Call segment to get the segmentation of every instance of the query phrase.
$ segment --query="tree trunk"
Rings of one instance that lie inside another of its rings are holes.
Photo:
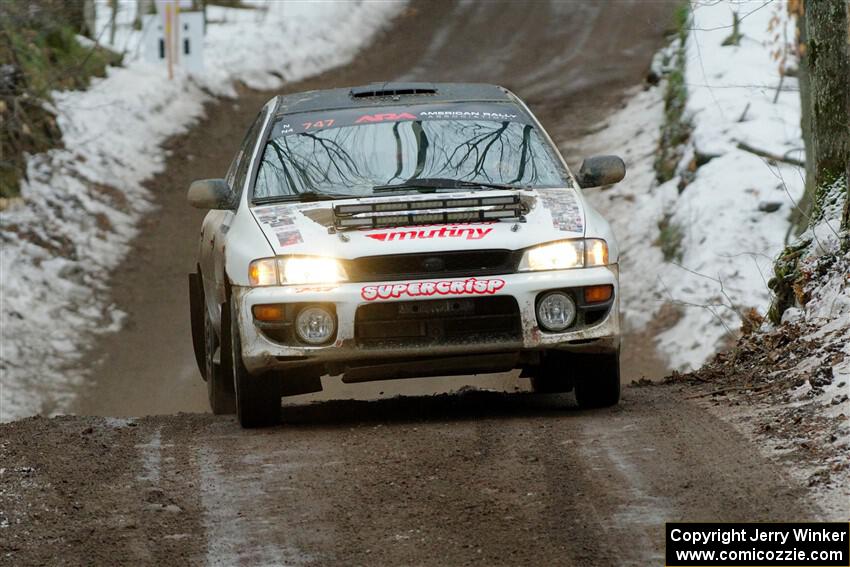
[[[805,187],[803,196],[798,206],[794,209],[791,220],[798,234],[805,230],[813,207],[815,190],[814,181],[814,163],[813,146],[811,130],[811,89],[809,73],[809,59],[806,47],[808,41],[806,26],[806,10],[797,10],[797,31],[800,48],[800,57],[798,73],[798,80],[801,103],[801,131],[804,144],[805,176]]]
[[[84,21],[84,30],[83,35],[85,35],[92,39],[97,39],[96,20],[96,9],[94,0],[83,0],[82,5],[82,10]]]
[[[848,33],[847,0],[809,0],[804,3],[807,35],[806,54],[810,85],[810,130],[813,161],[814,187],[814,204],[813,217],[818,218],[825,189],[846,174],[848,155],[850,151],[850,119],[848,115],[847,92],[850,87],[850,63],[847,56],[847,37]]]
[[[798,4],[794,3],[801,32],[801,58],[800,81],[802,113],[802,127],[806,153],[806,194],[802,205],[808,207],[802,219],[810,225],[821,220],[826,198],[836,182],[842,183],[846,198],[841,221],[842,228],[850,230],[850,0],[805,0],[801,14]],[[768,284],[776,296],[768,316],[777,325],[784,311],[795,303],[795,293],[804,278],[799,266],[799,258],[809,242],[805,241],[786,248],[774,264],[774,276]],[[850,250],[850,236],[842,244]]]
[[[845,203],[842,221],[842,228],[850,233],[850,155],[845,155]],[[850,0],[845,0],[845,25],[846,29],[845,44],[845,60],[848,67],[844,69],[850,72]],[[850,84],[846,84],[845,89],[846,96],[845,107],[850,119]],[[846,125],[850,129],[850,123]]]
[[[118,0],[110,0],[110,28],[109,45],[114,48],[115,43],[116,29],[117,19],[117,15],[119,8]]]

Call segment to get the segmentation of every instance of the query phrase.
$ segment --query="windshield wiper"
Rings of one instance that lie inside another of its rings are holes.
[[[333,200],[338,199],[351,198],[355,197],[354,195],[342,194],[334,194],[314,192],[310,191],[296,194],[286,195],[279,195],[256,198],[252,200],[252,204],[266,204],[278,202],[309,202]]]
[[[521,189],[522,187],[512,185],[473,181],[460,180],[448,178],[416,178],[398,184],[382,185],[373,186],[373,192],[378,193],[415,190],[421,192],[435,192],[440,189],[476,189],[474,188],[484,189],[488,188],[493,189],[506,190]]]

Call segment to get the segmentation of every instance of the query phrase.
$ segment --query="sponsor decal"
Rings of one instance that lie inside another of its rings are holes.
[[[290,226],[294,224],[293,214],[294,210],[292,205],[277,205],[256,210],[257,218],[260,223],[265,224],[272,228],[284,226]]]
[[[300,232],[296,229],[292,229],[294,230],[276,231],[275,234],[281,247],[290,246],[304,242]]]
[[[574,191],[561,189],[551,190],[540,189],[538,193],[545,206],[549,209],[552,219],[553,227],[560,231],[575,232],[583,232],[583,216]]]
[[[320,293],[329,292],[335,290],[339,286],[313,286],[299,287],[295,288],[295,293],[299,294],[302,293]]]
[[[417,120],[416,116],[407,112],[403,112],[401,113],[382,113],[371,115],[363,115],[355,121],[355,124],[390,121],[411,120]]]
[[[463,280],[447,280],[416,282],[410,282],[380,285],[369,285],[361,288],[361,297],[367,301],[407,297],[421,297],[461,295],[491,295],[502,289],[505,285],[505,281],[501,279],[485,279],[470,278]]]
[[[276,205],[257,210],[257,218],[259,222],[271,228],[278,240],[280,247],[289,246],[301,243],[303,240],[301,233],[295,225],[293,214],[296,211],[292,205]]]
[[[467,240],[479,240],[485,238],[488,234],[492,232],[493,228],[486,228],[470,226],[443,226],[439,228],[404,230],[396,230],[367,234],[365,236],[379,241],[386,242],[408,240],[416,240],[440,238],[464,238]]]
[[[475,119],[498,120],[511,120],[516,119],[518,115],[514,114],[495,112],[467,111],[457,110],[441,110],[439,111],[424,111],[419,113],[420,118],[437,118],[460,119]]]

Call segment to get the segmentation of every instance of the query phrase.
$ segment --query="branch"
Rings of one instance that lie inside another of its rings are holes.
[[[753,154],[773,161],[780,162],[800,167],[805,167],[805,163],[803,161],[793,158],[771,153],[754,147],[742,142],[738,142],[736,148],[749,152]]]
[[[769,388],[775,384],[771,383],[766,385],[756,386],[735,386],[717,389],[707,392],[686,396],[685,399],[700,399],[702,398],[728,394],[728,393],[744,391],[753,391],[754,393],[769,389]]]

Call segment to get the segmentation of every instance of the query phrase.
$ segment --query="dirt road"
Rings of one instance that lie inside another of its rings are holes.
[[[286,425],[268,430],[242,431],[231,418],[199,413],[128,419],[84,417],[35,418],[0,426],[0,564],[66,564],[351,565],[661,565],[664,520],[804,520],[821,514],[805,502],[803,490],[744,438],[672,387],[627,388],[620,407],[591,413],[576,411],[571,398],[485,393],[383,400],[375,402],[344,401],[285,408]],[[298,90],[395,78],[500,82],[524,96],[559,141],[568,146],[614,107],[628,87],[639,84],[669,20],[669,3],[635,2],[418,3],[352,65],[286,88]],[[161,209],[149,217],[127,263],[114,275],[114,300],[128,315],[127,329],[103,339],[88,361],[93,376],[76,409],[83,415],[139,415],[206,411],[205,391],[191,356],[184,279],[193,264],[195,239],[202,215],[184,205],[185,189],[193,178],[221,176],[243,131],[269,93],[244,92],[238,102],[226,101],[212,107],[204,123],[171,143],[168,170],[150,183]],[[519,384],[512,375],[495,378],[508,390]]]
[[[0,562],[18,565],[51,564],[60,556],[69,564],[346,565],[662,565],[664,521],[803,520],[817,516],[801,499],[805,490],[792,484],[731,428],[667,387],[627,389],[624,402],[617,409],[588,413],[575,410],[568,399],[479,393],[375,402],[343,402],[290,410],[284,427],[259,431],[241,431],[234,421],[201,414],[129,420],[95,418],[39,418],[3,425],[0,449],[0,527]]]

